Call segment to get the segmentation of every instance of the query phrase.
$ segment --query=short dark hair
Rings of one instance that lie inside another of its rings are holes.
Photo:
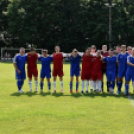
[[[31,51],[35,51],[37,50],[33,47],[32,46]]]

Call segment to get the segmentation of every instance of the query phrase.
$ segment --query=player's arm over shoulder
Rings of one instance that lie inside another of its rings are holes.
[[[130,60],[131,56],[128,56],[127,59],[127,64],[134,67],[134,65],[133,62],[132,64]]]

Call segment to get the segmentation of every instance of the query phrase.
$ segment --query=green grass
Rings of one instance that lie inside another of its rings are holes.
[[[45,80],[44,92],[43,94],[32,92],[34,93],[28,93],[29,89],[27,78],[23,88],[26,92],[22,95],[18,94],[14,74],[14,69],[12,63],[0,63],[0,134],[134,134],[134,109],[131,104],[128,98],[122,94],[118,96],[114,95],[108,95],[106,92],[106,84],[105,87],[105,94],[92,94],[86,95],[88,94],[81,95],[80,93],[76,94],[77,93],[70,95],[69,91],[70,69],[70,65],[65,63],[64,67],[64,92],[63,96],[60,92],[60,84],[58,79],[57,88],[57,93],[53,95],[48,93],[47,84]],[[41,65],[38,63],[38,69],[40,70]],[[131,96],[134,98],[134,96],[132,94]],[[79,89],[80,92],[81,85]],[[75,90],[75,83],[74,88]],[[132,86],[131,91],[132,93]]]

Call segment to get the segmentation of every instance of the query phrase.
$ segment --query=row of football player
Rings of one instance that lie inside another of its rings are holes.
[[[101,88],[103,89],[102,75],[106,72],[107,80],[107,90],[111,93],[113,93],[114,89],[116,76],[118,76],[117,83],[118,89],[118,93],[120,93],[121,92],[122,80],[123,77],[126,77],[125,92],[126,95],[129,94],[128,87],[129,89],[129,82],[132,77],[132,81],[134,81],[133,74],[133,54],[132,47],[128,47],[128,52],[126,52],[126,45],[118,46],[116,47],[116,51],[115,53],[112,49],[107,52],[107,47],[108,46],[104,45],[102,47],[102,51],[98,50],[96,53],[96,48],[95,46],[89,47],[86,49],[85,53],[81,53],[74,49],[71,54],[67,54],[60,52],[60,47],[56,45],[55,50],[55,51],[57,51],[50,56],[49,57],[47,49],[43,50],[43,55],[41,55],[37,54],[35,49],[33,47],[31,50],[28,54],[25,54],[25,50],[24,48],[20,48],[20,53],[15,55],[14,59],[13,61],[16,72],[16,76],[18,89],[21,94],[23,92],[22,87],[26,78],[25,68],[25,64],[27,61],[27,71],[29,80],[30,92],[32,91],[32,77],[33,75],[35,79],[36,91],[38,91],[37,86],[38,88],[38,79],[37,60],[38,58],[41,62],[42,66],[40,78],[41,78],[40,82],[40,86],[41,92],[43,91],[43,87],[44,83],[43,83],[45,76],[47,79],[49,91],[51,88],[51,84],[50,80],[51,76],[51,71],[50,64],[53,59],[54,66],[53,64],[53,83],[54,91],[52,92],[56,92],[56,80],[57,76],[59,76],[61,83],[61,91],[63,94],[63,57],[68,57],[70,60],[71,67],[70,68],[70,77],[71,75],[70,84],[70,93],[72,93],[73,82],[74,74],[76,77],[76,92],[78,92],[79,83],[80,69],[80,60],[82,57],[82,68],[81,75],[82,85],[82,89],[81,93],[85,92],[84,91],[84,81],[86,81],[86,93],[88,93],[89,80],[90,82],[90,90],[93,91],[93,87],[95,92],[101,92]],[[106,66],[103,62],[107,63],[107,65]],[[116,54],[117,56],[114,55]],[[118,63],[118,68],[117,66]]]

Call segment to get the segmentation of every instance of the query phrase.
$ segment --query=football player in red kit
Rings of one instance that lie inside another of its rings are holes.
[[[102,61],[101,52],[99,49],[96,54],[97,55],[93,57],[93,61],[92,72],[92,77],[94,89],[94,92],[101,92],[102,77]],[[96,84],[98,88],[97,90],[96,88]]]
[[[102,93],[104,88],[103,84],[103,80],[104,74],[106,75],[106,71],[107,65],[108,64],[104,63],[102,65],[102,77],[103,75],[102,80]],[[109,55],[107,51],[107,45],[103,45],[102,48],[101,54],[103,57],[107,57]],[[107,84],[107,91],[109,91],[108,86],[108,81]]]
[[[39,54],[37,54],[35,48],[31,48],[31,50],[28,54],[27,52],[27,72],[29,80],[30,92],[32,91],[32,76],[34,76],[35,82],[35,91],[38,91],[38,74],[37,65],[37,61]]]
[[[86,86],[86,93],[88,93],[89,80],[91,79],[92,64],[93,60],[93,56],[91,54],[91,50],[89,46],[86,50],[86,53],[83,54],[82,59],[82,69],[81,73],[82,85],[82,89],[81,93],[83,94],[84,90],[84,81],[87,81]]]
[[[63,68],[63,58],[68,56],[68,54],[61,52],[60,53],[60,48],[61,47],[57,46],[56,45],[55,50],[57,52],[53,53],[52,58],[53,56],[53,84],[54,88],[53,93],[57,92],[56,91],[56,82],[57,76],[59,76],[61,84],[61,93],[63,93],[63,75],[64,77]]]

